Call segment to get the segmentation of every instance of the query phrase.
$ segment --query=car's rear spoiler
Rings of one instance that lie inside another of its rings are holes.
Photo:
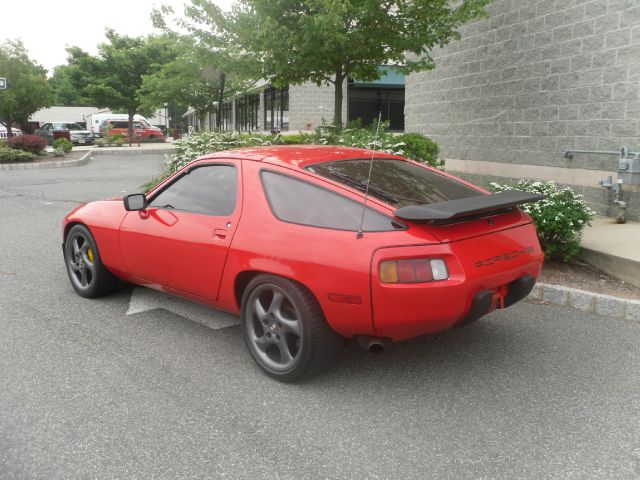
[[[467,217],[489,214],[489,213],[503,211],[524,203],[535,202],[543,199],[544,195],[514,190],[494,194],[477,196],[430,204],[406,206],[395,211],[394,215],[401,219],[420,222],[445,222],[458,220]]]

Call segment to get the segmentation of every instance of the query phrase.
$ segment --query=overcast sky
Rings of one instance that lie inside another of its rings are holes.
[[[67,0],[8,0],[7,6],[3,0],[0,15],[5,15],[0,30],[1,49],[5,39],[21,39],[29,52],[31,58],[51,72],[55,65],[66,64],[67,54],[65,48],[69,46],[77,46],[93,54],[97,52],[97,45],[105,41],[104,31],[108,26],[120,33],[132,36],[145,35],[153,32],[150,16],[152,8],[164,4],[171,5],[176,13],[182,14],[184,6],[190,0],[95,0],[91,1]],[[224,9],[228,9],[233,2],[232,0],[213,0]]]

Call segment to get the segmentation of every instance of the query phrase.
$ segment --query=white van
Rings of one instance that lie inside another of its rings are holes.
[[[101,129],[104,123],[108,121],[128,121],[129,117],[128,114],[104,113],[97,113],[86,117],[88,129],[97,137],[102,136],[102,132]],[[134,121],[141,122],[146,127],[160,131],[161,130],[154,126],[143,116],[135,113],[134,117]]]

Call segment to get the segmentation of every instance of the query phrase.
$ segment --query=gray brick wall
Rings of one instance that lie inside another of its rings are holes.
[[[318,86],[314,83],[309,82],[301,85],[293,85],[289,87],[289,131],[300,130],[306,131],[314,128],[321,124],[323,120],[327,123],[332,123],[333,119],[334,105],[334,89],[333,85],[327,86]],[[346,82],[343,86],[343,106],[342,110],[343,122],[346,122],[347,110],[347,105]]]
[[[567,149],[617,150],[624,145],[640,150],[640,0],[496,0],[489,8],[489,17],[463,27],[462,39],[434,52],[437,68],[432,71],[409,75],[406,80],[406,130],[423,133],[439,142],[444,157],[508,163],[607,170],[616,170],[616,157],[596,156],[576,156],[572,161],[562,157]]]

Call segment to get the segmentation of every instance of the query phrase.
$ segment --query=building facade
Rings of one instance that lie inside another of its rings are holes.
[[[599,181],[611,175],[615,183],[619,157],[614,154],[585,154],[565,155],[568,150],[589,150],[619,152],[624,145],[635,152],[640,150],[640,0],[495,0],[488,8],[489,16],[461,28],[461,39],[435,51],[436,70],[409,75],[406,80],[405,122],[407,131],[423,133],[439,143],[442,155],[447,159],[447,168],[480,183],[497,180],[525,178],[550,179],[578,190],[599,213],[615,215],[617,208],[612,202],[614,195],[611,190],[599,186]],[[629,202],[631,219],[640,217],[640,188],[623,184],[623,198]]]
[[[226,131],[254,132],[291,131],[309,131],[324,123],[333,122],[334,104],[334,85],[320,85],[310,82],[299,85],[293,85],[280,89],[264,83],[245,93],[223,103],[222,112],[221,130]],[[351,80],[343,84],[343,96],[342,117],[344,121],[360,120],[365,126],[378,118],[378,111],[382,112],[382,119],[389,121],[392,130],[404,131],[404,76],[394,71],[392,67],[383,66],[381,79],[371,82],[359,82]],[[194,111],[189,110],[185,115],[190,126],[203,130],[212,130],[216,128],[214,111],[207,115],[204,124],[200,125],[200,121]]]

